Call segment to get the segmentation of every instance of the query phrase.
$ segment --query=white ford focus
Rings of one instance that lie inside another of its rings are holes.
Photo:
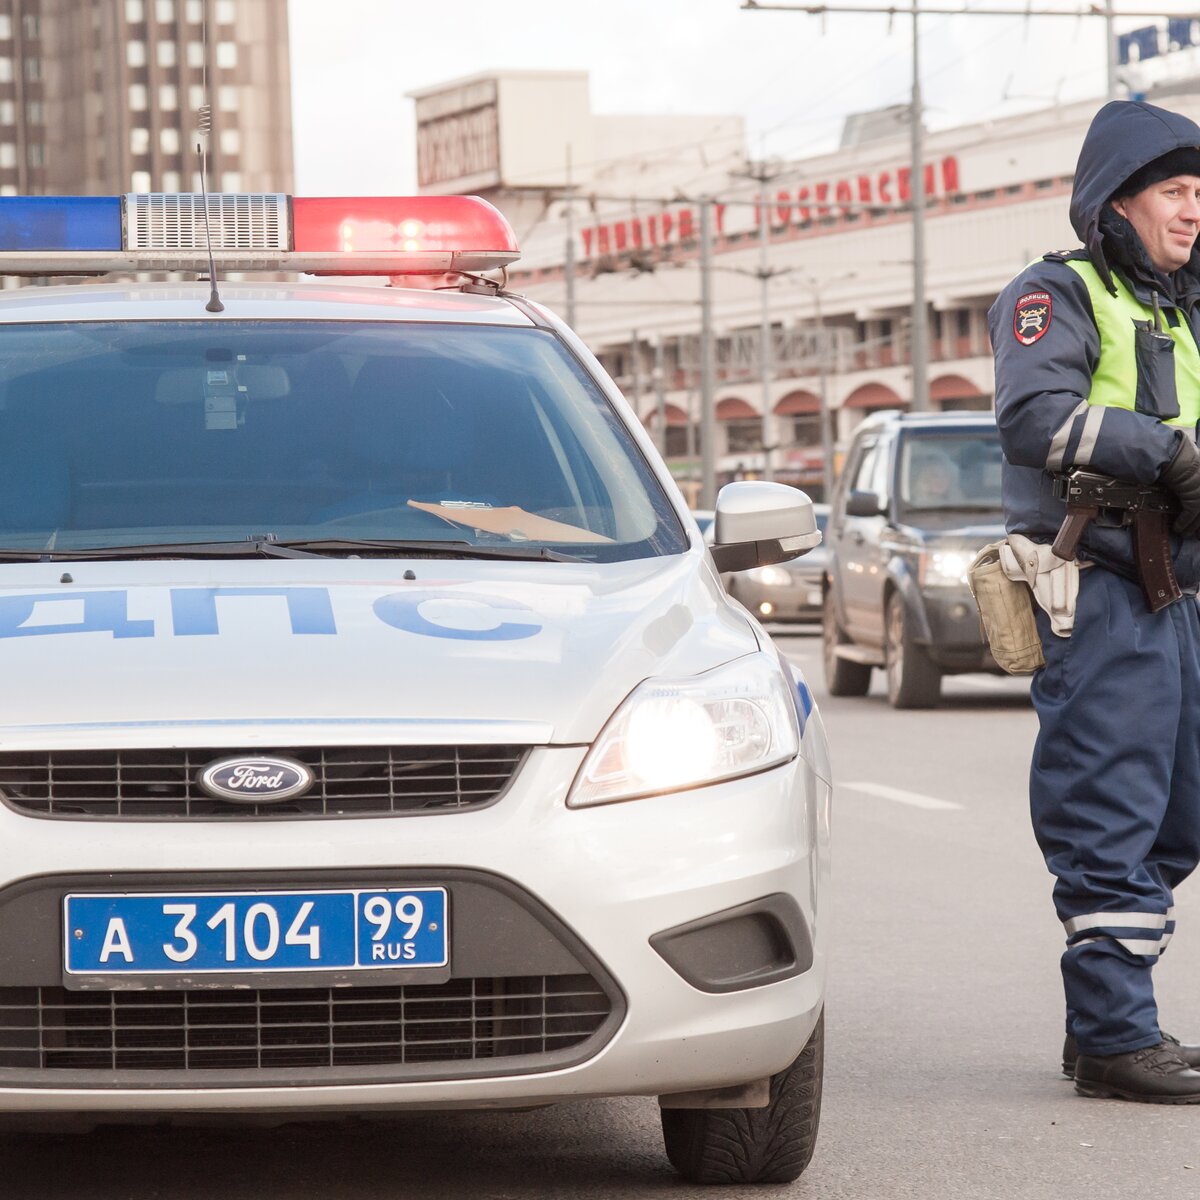
[[[721,586],[717,571],[783,561],[820,541],[806,496],[772,484],[733,484],[720,494],[710,555],[637,418],[578,338],[552,315],[476,273],[516,258],[511,232],[495,210],[472,198],[361,201],[159,196],[0,199],[0,270],[38,274],[203,269],[224,270],[387,275],[456,272],[440,290],[311,282],[92,284],[6,291],[0,299],[0,1064],[0,1112],[114,1119],[124,1114],[269,1113],[290,1116],[428,1106],[531,1106],[587,1095],[658,1096],[669,1158],[690,1179],[714,1182],[794,1179],[811,1157],[820,1104],[830,781],[825,735],[805,681]]]

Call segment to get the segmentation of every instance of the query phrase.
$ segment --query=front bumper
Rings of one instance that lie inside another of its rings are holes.
[[[978,610],[967,588],[947,587],[938,589],[924,588],[921,594],[930,636],[928,648],[931,657],[943,670],[976,671],[997,669],[981,631]]]
[[[571,1096],[669,1093],[732,1085],[772,1074],[796,1057],[811,1032],[822,1004],[828,932],[821,896],[827,887],[829,787],[802,758],[774,771],[691,792],[589,809],[567,810],[564,796],[585,752],[577,747],[535,749],[508,794],[494,807],[468,813],[392,819],[237,823],[41,821],[0,806],[0,910],[4,918],[1,988],[54,988],[62,985],[58,919],[4,901],[36,896],[43,909],[68,887],[109,891],[124,885],[167,891],[198,877],[231,890],[302,883],[318,876],[371,887],[391,879],[474,883],[537,917],[526,927],[499,905],[458,906],[460,919],[489,928],[453,928],[450,963],[456,977],[487,970],[490,943],[526,972],[586,969],[610,995],[611,1015],[575,1055],[550,1069],[473,1063],[468,1077],[450,1070],[347,1072],[207,1072],[0,1070],[0,1112],[328,1112],[417,1107],[529,1105]],[[792,898],[811,937],[811,966],[776,982],[708,992],[683,978],[650,943],[656,935],[777,894]],[[532,944],[538,927],[551,935],[540,947]]]

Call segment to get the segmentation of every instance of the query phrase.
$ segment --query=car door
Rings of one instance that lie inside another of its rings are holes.
[[[846,631],[854,640],[872,643],[879,642],[881,628],[878,615],[873,610],[878,606],[882,587],[880,543],[886,520],[883,515],[852,515],[846,512],[846,503],[850,495],[857,492],[875,495],[881,509],[887,502],[887,468],[890,457],[890,439],[876,435],[863,439],[855,462],[848,464],[847,489],[839,506],[839,521],[832,542],[837,558],[837,574],[841,592],[841,615]]]

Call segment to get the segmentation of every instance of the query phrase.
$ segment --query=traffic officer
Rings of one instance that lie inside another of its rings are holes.
[[[1048,255],[1019,273],[988,312],[996,369],[996,412],[1005,457],[1003,491],[1008,531],[1043,544],[1052,542],[1066,512],[1053,476],[1076,467],[1173,493],[1180,506],[1170,545],[1184,600],[1152,613],[1137,581],[1130,531],[1115,519],[1092,521],[1080,543],[1078,589],[1070,636],[1055,635],[1046,612],[1036,612],[1046,663],[1033,677],[1031,693],[1040,724],[1031,767],[1031,809],[1036,838],[1056,882],[1053,898],[1067,937],[1061,965],[1068,1009],[1064,1067],[1082,1094],[1163,1103],[1200,1103],[1200,1046],[1183,1046],[1160,1031],[1150,972],[1174,931],[1173,891],[1200,861],[1200,616],[1193,596],[1200,584],[1200,457],[1195,440],[1200,411],[1200,126],[1184,116],[1142,102],[1116,101],[1098,111],[1085,137],[1074,178],[1069,217],[1084,247]]]

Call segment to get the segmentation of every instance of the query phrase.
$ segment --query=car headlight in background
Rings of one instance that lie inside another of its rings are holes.
[[[764,586],[775,587],[787,586],[792,582],[790,573],[780,566],[770,565],[753,569],[746,572],[747,576],[756,582]]]
[[[967,571],[974,556],[968,551],[926,551],[921,553],[919,564],[919,583],[923,586],[967,586]]]
[[[567,800],[572,807],[601,804],[701,786],[775,767],[798,753],[799,733],[790,688],[775,656],[758,652],[706,673],[683,679],[651,679],[638,686],[617,710],[586,757]]]

